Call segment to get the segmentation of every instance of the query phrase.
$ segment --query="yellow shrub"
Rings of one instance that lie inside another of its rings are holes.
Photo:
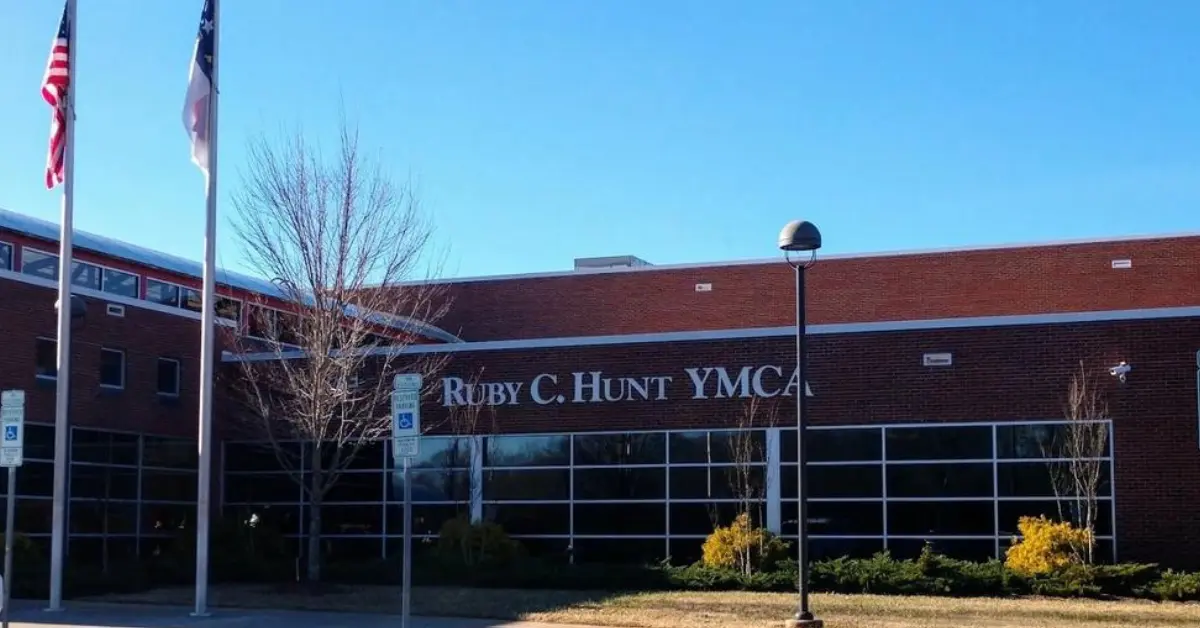
[[[1082,557],[1087,555],[1087,549],[1093,541],[1091,530],[1073,527],[1070,523],[1052,521],[1043,516],[1037,517],[1021,517],[1018,524],[1018,529],[1022,538],[1014,538],[1014,543],[1007,551],[1005,564],[1014,571],[1028,575],[1049,573],[1071,565],[1083,562]]]
[[[707,567],[736,570],[748,574],[771,567],[773,563],[786,557],[787,544],[763,528],[753,528],[748,513],[740,513],[729,526],[716,528],[706,539],[702,547],[702,563]]]

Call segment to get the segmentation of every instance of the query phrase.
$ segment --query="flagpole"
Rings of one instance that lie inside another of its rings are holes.
[[[66,525],[66,496],[69,453],[69,408],[71,292],[73,234],[74,156],[75,134],[75,88],[74,84],[77,37],[76,0],[67,0],[68,44],[70,83],[66,91],[63,195],[62,199],[58,283],[55,429],[53,475],[51,558],[49,611],[62,611],[62,590]]]
[[[216,299],[215,286],[216,256],[218,126],[220,17],[218,0],[211,0],[213,15],[213,50],[211,70],[211,87],[208,110],[208,163],[206,199],[206,227],[204,245],[200,383],[201,393],[199,406],[198,451],[199,456],[196,543],[195,616],[207,616],[211,477],[212,469],[212,442],[213,384],[215,365],[215,333],[214,324]]]

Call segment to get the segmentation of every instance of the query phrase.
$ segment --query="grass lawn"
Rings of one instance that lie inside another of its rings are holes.
[[[562,591],[431,588],[413,590],[414,615],[471,617],[644,628],[679,628],[683,626],[704,626],[708,628],[780,627],[794,609],[795,595],[729,592],[615,594]],[[1200,604],[1042,599],[950,598],[819,594],[812,597],[812,606],[829,628],[1095,628],[1111,626],[1200,627]],[[318,589],[288,585],[214,586],[210,591],[210,604],[227,607],[399,613],[400,609],[399,587],[343,586],[324,585]],[[190,605],[194,599],[192,587],[90,598],[95,601]]]

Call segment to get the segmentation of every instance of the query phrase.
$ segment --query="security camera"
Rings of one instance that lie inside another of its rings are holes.
[[[1131,370],[1132,367],[1123,361],[1117,365],[1109,369],[1110,375],[1116,376],[1121,382],[1125,382],[1126,376]]]

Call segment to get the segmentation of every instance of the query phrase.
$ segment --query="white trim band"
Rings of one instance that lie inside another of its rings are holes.
[[[1039,325],[1055,325],[1200,317],[1200,306],[1185,307],[1021,315],[949,318],[908,321],[821,324],[807,326],[808,335],[848,334]],[[468,342],[444,345],[411,345],[399,348],[382,347],[367,349],[368,355],[385,355],[390,352],[407,353],[439,353],[567,348],[648,343],[695,342],[784,337],[795,335],[795,326],[651,333]],[[302,351],[275,353],[271,352],[224,356],[223,361],[236,362],[302,358],[306,353]]]

